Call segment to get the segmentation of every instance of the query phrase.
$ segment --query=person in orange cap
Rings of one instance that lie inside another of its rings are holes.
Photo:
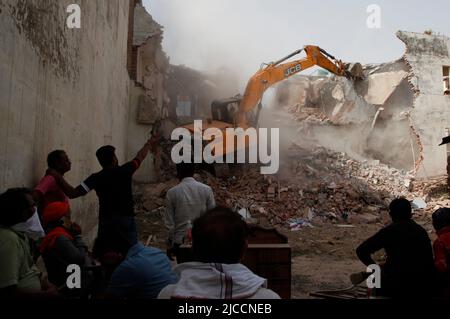
[[[71,221],[71,211],[68,202],[54,202],[47,205],[42,216],[43,225],[46,231],[46,235],[42,241],[40,247],[40,251],[43,257],[48,274],[49,281],[58,287],[62,293],[66,292],[70,294],[66,285],[67,277],[71,274],[66,272],[68,266],[74,264],[84,267],[88,261],[87,254],[87,247],[82,238],[81,233],[81,227],[75,223]]]

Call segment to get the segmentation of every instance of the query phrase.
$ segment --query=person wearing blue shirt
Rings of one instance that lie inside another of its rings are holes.
[[[178,280],[177,276],[172,272],[172,267],[169,259],[165,253],[157,248],[147,247],[139,243],[133,245],[128,243],[127,238],[120,236],[113,238],[97,238],[94,247],[94,254],[100,261],[104,269],[105,279],[108,283],[105,292],[105,297],[133,299],[153,299],[157,297],[160,291],[168,285],[176,283]]]

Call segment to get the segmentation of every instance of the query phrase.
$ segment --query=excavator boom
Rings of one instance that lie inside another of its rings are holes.
[[[247,85],[244,95],[222,100],[217,100],[212,103],[212,119],[203,125],[202,129],[203,131],[209,128],[216,128],[222,131],[223,138],[218,138],[213,140],[216,146],[215,156],[222,157],[232,151],[236,152],[239,146],[235,145],[235,150],[227,150],[225,146],[228,139],[234,138],[233,136],[229,136],[224,132],[229,128],[241,128],[245,130],[250,127],[257,125],[261,103],[260,103],[264,93],[269,87],[298,73],[317,65],[325,69],[334,74],[352,79],[359,79],[363,77],[362,66],[358,63],[349,68],[350,65],[344,63],[317,46],[308,45],[275,62],[267,64],[251,77]],[[305,50],[306,57],[296,61],[284,62],[294,56],[299,54]],[[184,126],[191,132],[195,133],[195,128],[194,124]],[[252,112],[258,105],[256,116],[252,116]],[[246,145],[240,145],[245,148],[250,145],[246,141]]]
[[[239,107],[237,122],[240,125],[245,125],[245,120],[243,117],[246,113],[252,111],[261,100],[265,90],[273,85],[298,73],[317,65],[336,75],[354,79],[360,79],[363,73],[358,71],[363,67],[352,68],[353,74],[348,71],[345,64],[319,47],[310,45],[304,47],[277,61],[269,64],[253,75],[249,81]],[[306,57],[302,59],[285,63],[283,62],[305,50]]]

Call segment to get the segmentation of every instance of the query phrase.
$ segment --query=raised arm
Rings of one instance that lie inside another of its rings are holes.
[[[155,147],[159,140],[159,136],[155,135],[153,135],[144,145],[138,152],[135,157],[135,159],[142,163],[147,156],[150,150],[151,150]]]

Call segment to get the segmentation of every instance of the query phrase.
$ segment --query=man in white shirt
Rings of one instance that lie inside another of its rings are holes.
[[[167,255],[172,259],[172,255],[177,256],[179,248],[188,232],[192,221],[216,206],[213,192],[211,187],[197,181],[193,177],[195,169],[194,164],[185,163],[177,164],[177,175],[180,181],[178,185],[172,188],[167,192],[166,201],[165,224],[169,232]]]

